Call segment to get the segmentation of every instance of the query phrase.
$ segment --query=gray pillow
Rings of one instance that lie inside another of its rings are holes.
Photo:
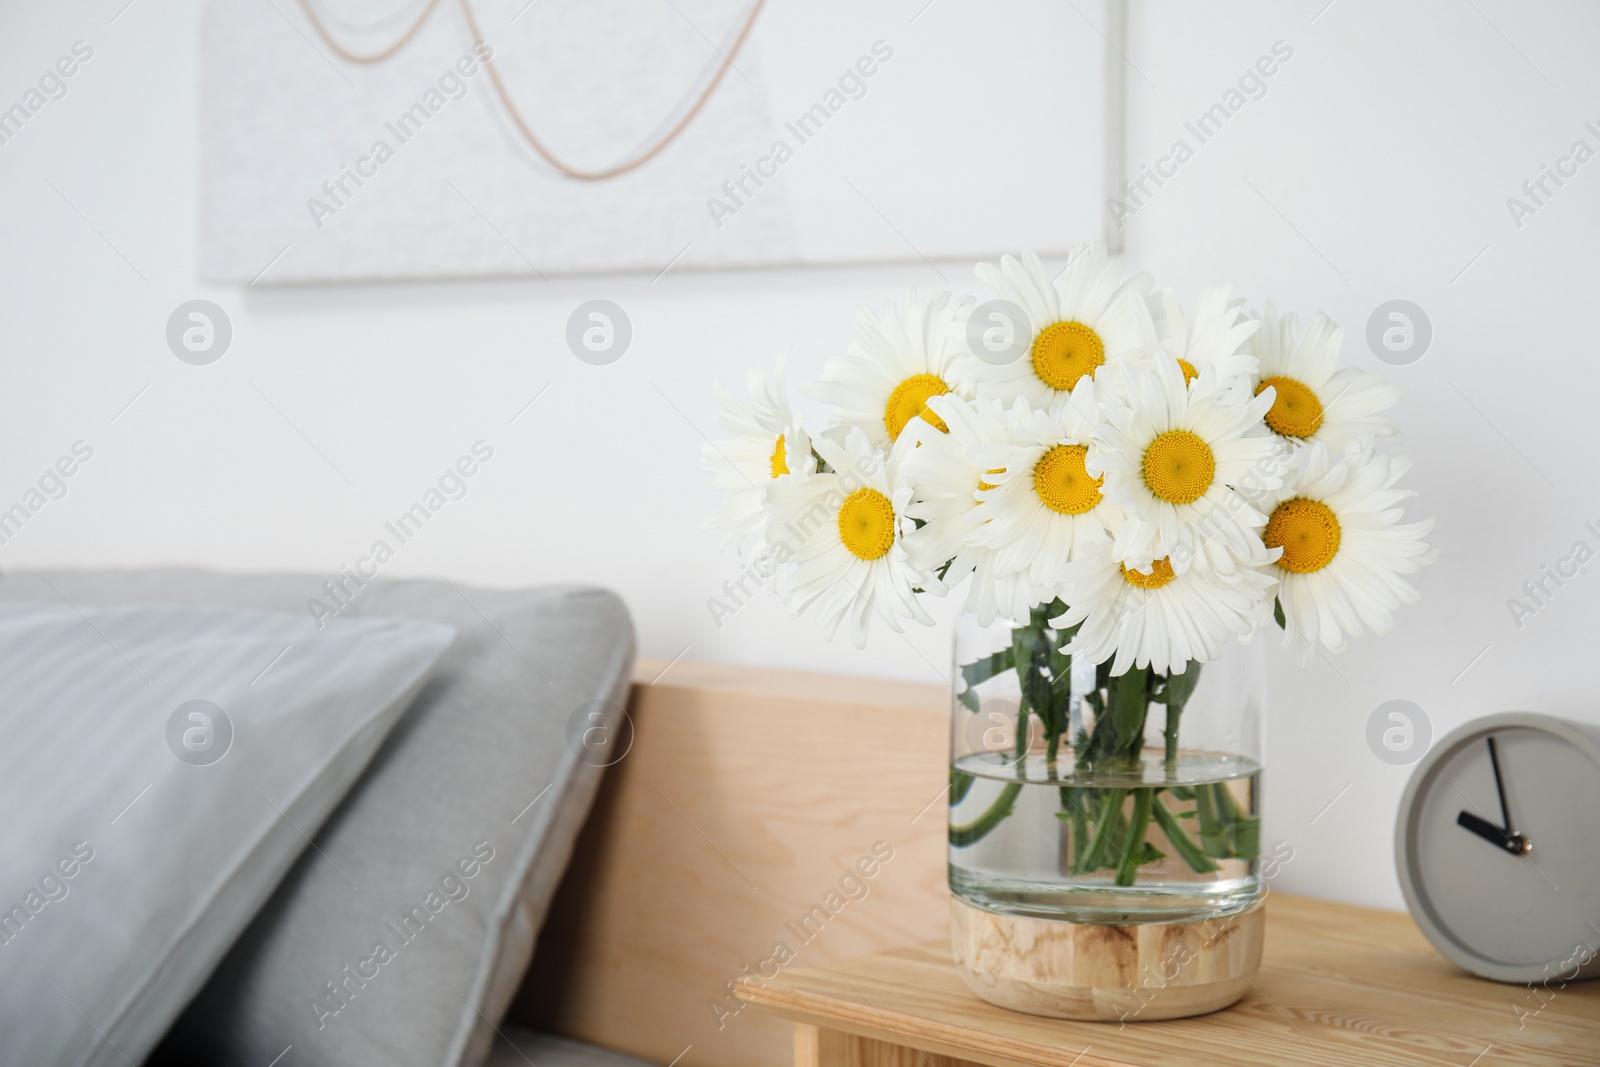
[[[302,616],[163,605],[106,608],[55,600],[48,604],[0,604],[0,1002],[0,1040],[6,1062],[42,1067],[136,1063],[146,1056],[261,906],[391,729],[452,637],[449,627],[394,620],[345,621],[320,630]]]
[[[625,726],[619,719],[629,684],[635,646],[627,613],[615,595],[587,587],[488,592],[445,582],[287,576],[253,578],[171,571],[50,575],[65,595],[84,602],[112,602],[153,598],[284,608],[319,617],[406,616],[452,623],[459,632],[425,690],[315,841],[320,851],[306,853],[177,1025],[154,1062],[270,1064],[292,1046],[278,1067],[383,1064],[387,1067],[477,1065],[488,1055],[498,1021],[517,989],[543,918],[604,769],[618,754],[584,748],[609,726],[625,748]],[[17,595],[38,578],[16,574],[0,585],[0,596]]]

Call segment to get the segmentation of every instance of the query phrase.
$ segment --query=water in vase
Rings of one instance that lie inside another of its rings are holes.
[[[957,757],[951,768],[949,880],[953,892],[970,903],[997,912],[1094,923],[1179,922],[1219,918],[1245,909],[1261,896],[1259,824],[1260,766],[1254,760],[1218,752],[1179,750],[1173,760],[1153,746],[1119,770],[1075,768],[1070,756],[1053,765],[1037,750],[1019,759],[1007,752],[981,752]]]

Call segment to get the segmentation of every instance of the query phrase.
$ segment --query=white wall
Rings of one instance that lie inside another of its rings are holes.
[[[970,287],[970,263],[871,268],[290,289],[204,287],[195,280],[195,1],[139,0],[113,21],[125,0],[54,6],[7,0],[0,7],[0,106],[8,106],[76,39],[91,42],[95,56],[0,154],[0,509],[11,505],[78,439],[95,455],[0,553],[0,568],[187,563],[232,570],[334,571],[355,558],[476,439],[492,443],[495,457],[386,569],[388,575],[441,575],[490,586],[577,580],[610,584],[630,601],[646,653],[932,680],[943,677],[948,630],[876,634],[865,653],[827,641],[764,596],[715,629],[704,603],[738,567],[697,524],[714,500],[696,463],[702,433],[716,435],[711,387],[792,344],[794,377],[810,378],[849,337],[857,305],[883,300],[905,283]],[[1423,706],[1437,735],[1478,714],[1518,706],[1600,722],[1589,679],[1600,579],[1585,571],[1518,630],[1505,602],[1581,537],[1600,548],[1600,494],[1591,438],[1600,371],[1591,312],[1600,229],[1600,162],[1592,162],[1517,228],[1505,200],[1581,138],[1597,149],[1600,9],[1571,4],[1333,2],[1132,6],[1129,164],[1156,161],[1272,44],[1287,41],[1294,55],[1128,222],[1129,259],[1185,293],[1217,280],[1306,312],[1324,308],[1347,327],[1346,359],[1382,371],[1362,339],[1373,308],[1401,296],[1427,310],[1436,338],[1420,363],[1388,370],[1412,390],[1402,409],[1420,514],[1436,515],[1442,560],[1420,578],[1425,602],[1402,615],[1396,637],[1302,672],[1276,666],[1268,777],[1268,837],[1295,845],[1280,888],[1398,907],[1390,844],[1394,810],[1407,773],[1368,752],[1364,724],[1378,703],[1401,696]],[[634,348],[607,368],[578,362],[562,340],[568,313],[590,297],[615,299],[634,321]],[[233,318],[233,349],[207,368],[179,363],[163,340],[168,313],[195,296],[217,301]],[[951,130],[951,151],[983,150],[978,130]],[[936,0],[922,21],[964,0]],[[915,23],[896,47],[918,48]]]

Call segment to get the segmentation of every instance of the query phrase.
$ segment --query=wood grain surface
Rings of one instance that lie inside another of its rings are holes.
[[[1213,1015],[1161,1022],[1094,1023],[1053,1020],[996,1009],[970,993],[955,970],[946,939],[822,967],[792,967],[764,984],[747,983],[740,992],[756,1005],[818,1031],[811,1067],[876,1064],[869,1046],[842,1046],[824,1035],[831,1031],[993,1067],[1280,1067],[1288,1064],[1334,1067],[1593,1067],[1600,1064],[1600,982],[1552,983],[1539,991],[1477,979],[1449,964],[1425,942],[1408,915],[1272,893],[1267,902],[1266,946],[1262,969],[1239,1004]]]
[[[999,1007],[1057,1018],[1098,1021],[1170,1019],[1208,1013],[1230,1005],[1246,993],[1260,966],[1265,910],[1259,905],[1225,918],[1195,922],[1124,925],[1068,923],[995,913],[952,899],[951,953],[959,974],[974,993]]]
[[[794,1067],[973,1067],[972,1062],[923,1051],[905,1044],[897,1044],[796,1023],[795,1028]]]
[[[794,1053],[790,1024],[746,1007],[733,994],[732,983],[761,969],[817,964],[949,936],[945,854],[949,697],[945,686],[682,662],[640,663],[629,710],[636,736],[626,756],[610,768],[540,937],[535,959],[511,1015],[512,1020],[667,1065],[682,1067],[787,1067]],[[786,964],[774,957],[779,944],[793,957]]]

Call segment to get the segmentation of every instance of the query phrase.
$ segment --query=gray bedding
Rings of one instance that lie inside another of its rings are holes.
[[[541,1034],[508,1025],[501,1029],[485,1067],[615,1067],[649,1067],[645,1062],[602,1049],[546,1034]]]
[[[573,725],[625,702],[634,652],[630,621],[620,600],[604,590],[576,587],[493,592],[444,582],[288,576],[253,577],[174,571],[13,573],[0,582],[0,599],[88,605],[157,602],[255,607],[317,617],[394,616],[448,623],[459,633],[415,703],[395,727],[343,804],[334,812],[150,1062],[274,1063],[292,1046],[283,1067],[384,1063],[388,1067],[455,1067],[482,1063],[496,1039],[495,1029],[531,957],[535,937],[602,774],[603,764],[570,739]]]

